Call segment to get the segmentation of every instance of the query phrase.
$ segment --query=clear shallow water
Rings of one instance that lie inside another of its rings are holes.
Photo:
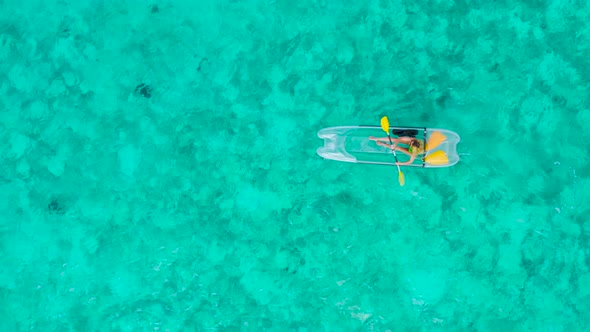
[[[3,1],[0,5],[0,131],[2,146],[0,195],[0,328],[5,331],[48,330],[70,331],[205,330],[236,331],[284,330],[299,331],[497,330],[580,331],[590,323],[587,313],[590,309],[589,131],[588,93],[590,33],[587,19],[590,9],[584,2],[432,2],[422,5],[389,0],[358,5],[326,1],[156,3]],[[392,124],[447,128],[460,133],[462,161],[452,168],[436,170],[405,169],[406,187],[398,187],[394,168],[327,162],[316,155],[318,129],[339,125],[376,124],[387,114]]]

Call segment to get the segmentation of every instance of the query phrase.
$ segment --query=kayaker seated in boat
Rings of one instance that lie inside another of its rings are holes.
[[[407,165],[412,164],[417,156],[424,153],[424,142],[414,137],[405,137],[391,138],[392,143],[393,141],[393,146],[389,144],[389,137],[379,138],[371,136],[369,139],[376,142],[377,145],[398,151],[402,152],[410,156],[409,160],[405,162],[399,162],[398,165]],[[399,144],[404,144],[408,147],[398,145]]]

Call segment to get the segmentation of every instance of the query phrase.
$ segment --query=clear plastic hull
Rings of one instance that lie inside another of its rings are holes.
[[[325,159],[356,163],[395,165],[395,160],[391,149],[377,145],[375,141],[369,140],[370,136],[382,138],[387,136],[380,126],[341,126],[321,129],[318,133],[319,138],[324,139],[324,146],[317,149],[317,153]],[[434,128],[414,127],[390,127],[390,133],[394,132],[402,136],[411,136],[426,142],[426,149],[424,153],[417,155],[412,164],[400,166],[410,166],[431,168],[436,167],[449,167],[455,165],[460,159],[457,153],[456,147],[460,139],[458,134],[450,130]],[[405,162],[411,159],[407,154],[396,151],[399,162]],[[399,135],[392,135],[393,138]]]

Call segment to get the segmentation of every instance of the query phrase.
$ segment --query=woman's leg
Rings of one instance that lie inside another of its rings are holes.
[[[377,138],[379,137],[370,136],[369,139],[373,141],[379,142],[380,141],[385,142],[389,142],[389,138],[387,137]],[[398,140],[396,138],[392,138],[392,141],[395,142]]]
[[[394,148],[393,147],[393,146],[382,141],[376,141],[376,144],[383,147],[390,149]]]

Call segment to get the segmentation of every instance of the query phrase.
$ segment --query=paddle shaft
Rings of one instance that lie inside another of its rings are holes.
[[[403,173],[401,171],[395,150],[395,148],[392,139],[390,135],[390,129],[389,122],[387,116],[383,116],[381,120],[381,125],[382,129],[386,132],[390,143],[392,147],[392,151],[395,159],[396,160],[396,164],[398,171],[398,180],[401,186],[404,186],[405,181]]]
[[[397,157],[395,150],[395,148],[393,142],[389,133],[389,130],[387,133],[389,141],[392,146],[391,150],[392,150],[396,163],[398,170],[400,173],[401,171]]]

